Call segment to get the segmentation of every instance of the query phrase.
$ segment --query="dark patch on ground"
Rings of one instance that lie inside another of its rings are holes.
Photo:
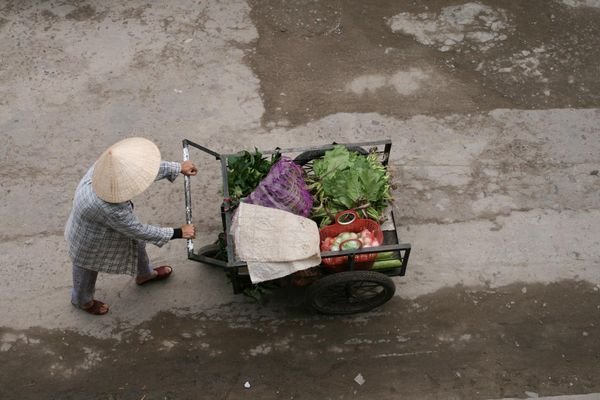
[[[145,26],[146,22],[144,19],[144,14],[146,10],[152,8],[151,4],[146,4],[148,5],[141,6],[134,8],[135,7],[128,8],[121,13],[121,18],[126,19],[124,20],[130,19],[132,19],[139,20],[143,26],[144,24]]]
[[[568,281],[547,285],[515,285],[494,289],[450,288],[411,301],[395,298],[375,312],[346,318],[314,315],[298,304],[298,299],[284,292],[262,308],[257,305],[223,307],[210,317],[203,315],[180,317],[165,313],[125,333],[122,341],[93,339],[69,332],[34,329],[24,332],[0,331],[6,340],[6,335],[23,336],[0,353],[3,370],[0,381],[4,399],[238,399],[245,398],[276,399],[348,399],[393,399],[404,398],[437,399],[524,397],[524,390],[549,395],[600,392],[600,345],[598,323],[600,296],[598,288],[586,283]],[[353,381],[360,372],[366,382],[361,386]],[[244,382],[250,382],[251,389],[244,389]]]
[[[47,20],[54,21],[58,20],[59,18],[57,15],[50,10],[46,9],[45,9],[40,12],[41,17]]]
[[[78,22],[91,20],[94,21],[101,21],[105,16],[107,12],[97,12],[95,8],[88,4],[80,6],[75,9],[64,16],[66,19],[71,20],[80,21]]]
[[[420,114],[444,114],[483,111],[506,107],[534,109],[569,107],[594,107],[600,104],[599,60],[600,54],[597,39],[600,35],[600,11],[593,9],[573,9],[556,2],[537,0],[527,2],[513,1],[497,1],[489,6],[506,10],[516,28],[502,44],[485,52],[456,50],[445,52],[418,43],[411,36],[392,32],[384,20],[402,12],[418,13],[425,12],[438,13],[443,8],[456,3],[448,0],[428,2],[400,2],[388,0],[366,2],[357,0],[320,2],[311,0],[284,1],[250,1],[252,8],[251,15],[259,34],[255,52],[249,53],[247,60],[261,81],[261,92],[266,110],[262,123],[300,124],[337,112],[375,112],[402,117]],[[346,85],[358,76],[372,74],[389,75],[413,68],[429,73],[432,78],[422,82],[419,90],[408,95],[401,95],[393,89],[385,88],[361,95],[346,91]],[[497,70],[523,60],[523,52],[545,46],[534,71],[523,71],[526,66],[516,67],[511,74]]]
[[[7,14],[13,11],[13,10],[15,6],[15,2],[10,0],[9,0],[0,4],[0,12],[3,12]]]

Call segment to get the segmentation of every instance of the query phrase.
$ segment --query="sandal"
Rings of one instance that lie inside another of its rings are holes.
[[[157,273],[154,277],[141,282],[141,283],[136,282],[137,285],[143,285],[150,282],[158,281],[167,279],[172,274],[173,270],[174,269],[170,266],[161,266],[153,269]]]
[[[95,315],[103,315],[107,313],[108,313],[109,309],[107,305],[107,304],[97,300],[93,300],[92,305],[88,307],[85,308],[77,305],[73,303],[74,306],[90,314]]]

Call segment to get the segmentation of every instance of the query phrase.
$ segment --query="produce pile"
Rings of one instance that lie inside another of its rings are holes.
[[[327,251],[354,250],[356,249],[374,247],[381,245],[375,237],[373,232],[367,229],[363,229],[360,233],[352,232],[345,232],[341,233],[335,237],[326,237],[321,243],[321,251]]]
[[[344,146],[339,145],[326,152],[322,158],[313,161],[311,165],[307,165],[307,180],[315,201],[315,205],[310,216],[322,227],[331,224],[335,215],[341,211],[355,209],[362,217],[381,222],[386,208],[391,200],[391,187],[389,173],[379,160],[377,154],[373,153],[362,155],[349,150]]]
[[[337,145],[322,156],[307,163],[302,167],[277,153],[268,158],[255,149],[253,153],[245,151],[228,158],[228,179],[231,198],[235,207],[240,201],[283,209],[312,219],[322,228],[335,222],[335,215],[345,210],[355,210],[359,217],[373,220],[381,224],[385,210],[392,199],[390,177],[386,168],[380,161],[377,153],[360,154],[349,150],[344,145]],[[343,232],[333,237],[327,237],[321,244],[321,251],[351,250],[382,245],[375,237],[373,232],[367,229],[357,232]],[[281,203],[288,203],[290,207],[284,207]]]
[[[298,184],[290,185],[291,180],[275,179],[268,175],[272,168],[277,166],[278,171],[282,171],[286,168],[294,178],[304,179],[313,201],[313,207],[310,213],[297,212],[316,221],[322,227],[333,223],[335,214],[347,210],[356,210],[362,218],[366,218],[382,222],[384,212],[391,200],[391,186],[389,174],[385,166],[381,164],[376,153],[364,155],[348,150],[344,145],[339,145],[326,152],[323,157],[316,159],[305,165],[303,171],[295,164],[282,159],[279,153],[274,154],[269,158],[264,157],[256,148],[253,153],[244,151],[228,158],[228,179],[230,195],[234,203],[244,200],[257,204],[267,198],[269,194],[274,193],[281,197],[289,197],[293,195],[305,197],[307,193],[298,190]],[[268,194],[263,190],[265,183],[269,183]],[[283,176],[283,171],[278,173],[278,177]],[[256,189],[261,189],[259,193],[253,193]]]
[[[243,151],[235,155],[228,157],[228,181],[230,196],[234,203],[238,202],[243,198],[249,195],[260,183],[269,172],[271,168],[282,156],[278,153],[273,154],[269,159],[263,156],[256,148],[254,152]]]

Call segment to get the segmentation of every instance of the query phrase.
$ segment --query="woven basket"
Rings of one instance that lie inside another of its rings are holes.
[[[383,233],[379,224],[373,220],[360,218],[356,212],[352,210],[339,212],[335,218],[335,223],[320,229],[320,237],[321,243],[328,237],[335,237],[344,232],[351,232],[358,233],[365,229],[373,232],[375,238],[379,243],[383,243]],[[338,272],[347,269],[347,265],[349,260],[349,256],[338,256],[334,257],[322,258],[322,263],[326,268]],[[358,254],[354,256],[354,269],[370,269],[372,266],[377,256],[377,253],[367,253],[363,254]],[[321,248],[322,252],[325,249]]]

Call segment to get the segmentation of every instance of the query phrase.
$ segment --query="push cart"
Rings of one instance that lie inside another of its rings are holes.
[[[391,277],[405,275],[411,249],[411,245],[400,240],[397,227],[397,212],[393,204],[388,207],[386,221],[381,226],[383,241],[380,246],[375,247],[335,251],[321,251],[320,255],[323,261],[333,257],[347,256],[347,261],[341,270],[328,268],[324,263],[313,269],[311,274],[304,274],[301,280],[306,287],[306,299],[308,304],[317,311],[326,314],[340,315],[366,312],[383,304],[392,298],[395,292],[395,285]],[[238,154],[221,154],[185,138],[183,142],[183,160],[190,160],[190,149],[201,150],[220,163],[222,182],[222,202],[220,209],[223,230],[219,235],[222,245],[213,243],[197,248],[193,240],[187,240],[187,251],[188,259],[225,269],[231,281],[234,293],[241,293],[247,288],[252,287],[246,263],[235,259],[234,242],[231,231],[233,215],[236,205],[230,196],[230,189],[228,179],[228,159]],[[321,157],[337,145],[344,145],[351,151],[361,154],[376,153],[383,166],[388,167],[391,148],[391,139],[357,143],[335,143],[322,146],[259,151],[263,155],[279,154],[293,159],[297,164],[304,166]],[[384,252],[400,262],[395,263],[396,267],[387,269],[360,269],[354,261],[364,255]],[[192,180],[187,175],[184,180],[186,219],[187,224],[193,224],[192,205]]]

